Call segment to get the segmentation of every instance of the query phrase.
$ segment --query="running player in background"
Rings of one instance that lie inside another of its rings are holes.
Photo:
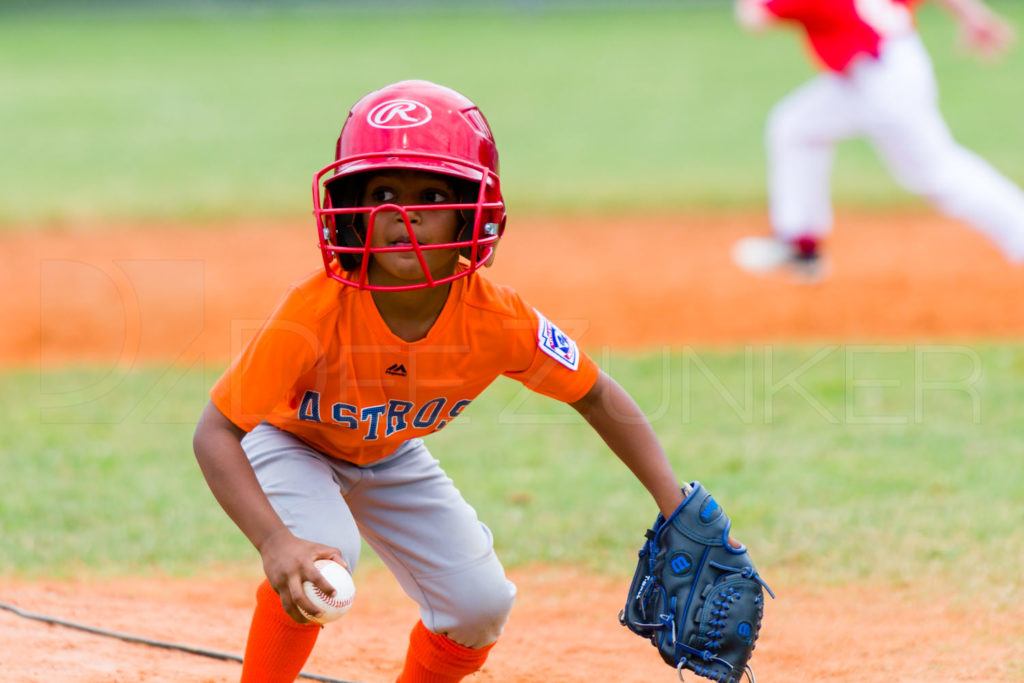
[[[665,518],[684,500],[679,482],[649,423],[631,397],[552,323],[509,288],[490,283],[477,269],[490,264],[505,225],[505,207],[499,184],[497,147],[485,118],[470,100],[450,89],[425,81],[402,81],[366,95],[353,106],[337,143],[335,161],[316,174],[314,206],[324,266],[295,284],[259,332],[214,386],[193,438],[196,457],[214,496],[260,553],[267,579],[259,586],[243,664],[242,683],[294,681],[311,652],[320,630],[299,612],[317,613],[300,586],[306,579],[330,591],[313,562],[326,557],[356,569],[362,537],[372,547],[420,609],[420,620],[412,630],[400,683],[453,683],[478,670],[502,632],[516,593],[494,551],[491,534],[420,439],[445,427],[499,375],[514,378],[533,390],[570,404],[582,415],[650,493]],[[475,445],[481,468],[499,468],[485,442]]]
[[[800,279],[814,281],[822,276],[821,243],[832,227],[831,172],[836,142],[853,137],[866,137],[894,178],[906,189],[925,198],[946,215],[964,221],[989,238],[1012,263],[1024,262],[1024,192],[985,161],[955,141],[938,108],[937,87],[930,59],[915,27],[912,11],[920,0],[735,0],[736,20],[752,31],[783,22],[801,27],[823,73],[784,97],[771,111],[765,128],[769,179],[768,188],[772,237],[746,237],[734,245],[733,256],[738,265],[751,272],[766,272],[783,268],[792,270]],[[955,17],[966,45],[987,58],[1001,55],[1015,39],[1011,26],[980,0],[936,0]]]

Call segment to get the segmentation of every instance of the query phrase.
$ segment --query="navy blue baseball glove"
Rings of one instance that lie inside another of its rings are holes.
[[[728,542],[731,522],[717,502],[697,481],[689,488],[684,488],[685,499],[668,519],[659,514],[640,551],[638,565],[623,609],[619,615],[620,622],[638,635],[649,638],[665,662],[677,669],[681,681],[684,668],[718,683],[738,683],[745,673],[753,683],[753,673],[748,664],[761,628],[764,600],[763,589],[774,595],[758,574],[745,548],[732,548]]]

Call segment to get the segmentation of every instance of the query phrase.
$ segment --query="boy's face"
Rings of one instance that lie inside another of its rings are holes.
[[[454,242],[460,221],[455,210],[430,209],[418,210],[414,208],[406,211],[408,223],[400,212],[383,210],[376,213],[370,248],[395,247],[395,251],[373,252],[368,274],[371,284],[407,284],[426,281],[424,270],[413,248],[412,234],[422,248],[422,255],[431,274],[435,279],[452,275],[460,255],[456,248],[431,249],[427,246]],[[375,207],[387,204],[409,207],[456,203],[458,199],[454,185],[445,176],[426,172],[395,169],[374,174],[369,179],[361,199],[363,206]]]

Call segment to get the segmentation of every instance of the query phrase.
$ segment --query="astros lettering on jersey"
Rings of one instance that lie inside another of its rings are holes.
[[[264,421],[291,433],[323,453],[363,466],[389,455],[402,441],[436,432],[456,418],[470,402],[501,374],[516,379],[534,391],[570,403],[581,399],[597,381],[598,366],[568,337],[511,289],[492,283],[476,273],[453,282],[445,306],[425,339],[407,343],[392,333],[376,309],[371,293],[328,279],[320,270],[291,287],[281,304],[211,390],[212,402],[235,424],[248,432]]]

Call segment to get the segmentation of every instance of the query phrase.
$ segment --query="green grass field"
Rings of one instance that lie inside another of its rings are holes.
[[[171,220],[205,225],[216,218],[308,220],[311,173],[327,162],[348,106],[366,90],[400,78],[423,77],[455,86],[477,100],[493,124],[502,153],[503,181],[511,212],[764,208],[761,127],[770,104],[813,73],[792,34],[749,37],[736,28],[725,4],[680,5],[642,10],[409,13],[238,11],[78,14],[0,10],[0,228],[31,230],[71,221]],[[766,574],[816,582],[876,579],[897,582],[932,574],[971,590],[990,580],[1001,601],[1019,597],[1024,436],[1019,417],[1024,381],[1024,349],[1014,345],[851,347],[837,346],[676,351],[669,355],[611,355],[600,362],[639,398],[683,475],[703,480],[720,498]],[[121,374],[101,368],[0,371],[0,459],[5,490],[0,499],[0,573],[74,575],[251,569],[255,553],[211,498],[191,455],[191,433],[216,369],[151,366]],[[508,565],[549,560],[626,573],[653,509],[641,488],[570,409],[500,381],[432,442],[437,455],[492,529]],[[933,51],[945,113],[958,137],[1018,181],[1024,181],[1024,48],[998,65],[983,66],[955,52],[950,22],[935,8],[921,11],[922,32]],[[895,187],[865,145],[850,142],[841,148],[835,194],[844,203],[884,208],[917,203]],[[1024,28],[1024,3],[1002,0],[993,4]]]
[[[334,141],[350,105],[365,91],[402,78],[426,78],[457,87],[476,101],[490,119],[501,148],[505,193],[513,211],[621,210],[764,205],[761,128],[770,105],[813,73],[796,36],[786,31],[750,37],[734,24],[727,4],[681,2],[647,9],[555,10],[418,11],[278,10],[133,13],[126,11],[0,12],[0,128],[8,131],[0,164],[0,225],[76,220],[306,216],[312,172],[330,161]],[[943,110],[959,138],[1018,181],[1024,182],[1024,89],[1024,48],[997,65],[983,65],[955,51],[951,21],[936,8],[921,11],[922,32],[932,50],[941,85]],[[839,201],[880,206],[918,203],[896,187],[864,144],[850,142],[841,149],[835,187]],[[994,5],[1024,27],[1024,4],[1003,0]]]
[[[822,345],[797,348],[754,347],[719,351],[688,349],[632,357],[608,356],[601,363],[635,395],[662,438],[680,475],[701,480],[718,495],[767,575],[819,582],[859,580],[911,581],[926,575],[954,581],[966,590],[996,587],[1003,600],[1020,592],[1019,563],[1024,555],[1020,524],[1020,483],[1024,478],[1024,430],[1019,421],[1020,387],[1024,381],[1024,353],[1016,346],[951,345],[863,346]],[[4,373],[2,394],[5,495],[0,501],[0,572],[14,574],[103,575],[157,570],[178,574],[252,567],[255,553],[213,500],[191,455],[191,434],[214,369],[153,367],[123,374],[99,369]],[[500,554],[511,567],[536,561],[573,563],[592,570],[628,573],[644,525],[653,521],[653,507],[642,488],[571,409],[503,380],[487,391],[452,426],[431,438],[431,448],[495,533]]]

